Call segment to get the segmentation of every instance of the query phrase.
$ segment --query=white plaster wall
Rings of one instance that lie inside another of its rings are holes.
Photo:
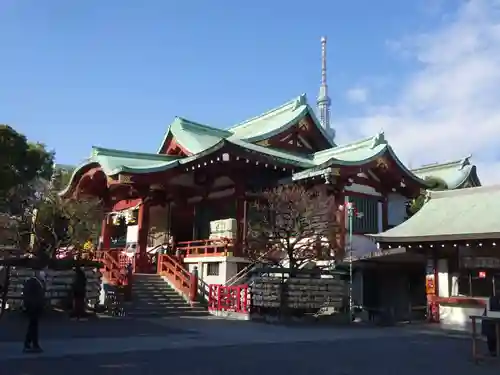
[[[138,240],[138,225],[129,225],[131,226],[127,226],[127,230],[126,241],[127,244],[132,243],[136,243]]]
[[[399,225],[405,220],[407,215],[406,212],[406,205],[407,199],[401,195],[392,193],[388,195],[388,225],[393,226]]]
[[[193,272],[195,266],[198,267],[198,272],[200,279],[202,279],[205,284],[224,284],[237,274],[238,267],[238,263],[251,263],[248,259],[237,257],[190,257],[184,259],[184,263],[185,263],[189,272]],[[208,263],[219,262],[219,275],[215,276],[211,276],[207,275],[208,267]]]
[[[437,265],[438,279],[438,297],[450,297],[450,287],[448,269],[448,259],[438,259]]]

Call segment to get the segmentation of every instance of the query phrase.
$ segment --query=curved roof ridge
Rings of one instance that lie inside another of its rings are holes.
[[[441,162],[443,163],[436,162],[425,164],[419,167],[412,169],[414,171],[422,171],[427,170],[438,169],[446,167],[451,167],[456,166],[460,169],[466,166],[467,165],[471,165],[470,160],[472,157],[471,153],[469,155],[460,159],[450,160],[451,161]]]
[[[454,197],[459,196],[465,196],[475,194],[488,194],[492,192],[500,192],[500,184],[495,184],[497,185],[492,185],[472,187],[468,188],[450,190],[434,191],[428,191],[429,199],[438,199]]]
[[[106,148],[95,146],[93,146],[91,156],[86,161],[91,161],[94,157],[99,155],[120,157],[140,159],[150,159],[167,161],[176,160],[181,157],[175,156],[162,154],[139,152],[134,152],[116,149]]]
[[[271,116],[272,115],[276,115],[286,110],[290,109],[294,110],[300,106],[307,104],[307,99],[306,94],[302,94],[293,99],[288,101],[277,107],[271,109],[259,115],[253,117],[230,127],[225,130],[232,131],[250,124],[257,120],[261,120]]]
[[[409,177],[418,182],[422,185],[424,186],[428,186],[428,183],[423,179],[419,176],[417,175],[404,164],[399,158],[394,150],[390,145],[386,143],[385,146],[386,148],[390,153],[393,159],[398,165]]]
[[[388,144],[385,138],[384,132],[381,131],[375,135],[359,140],[355,142],[337,146],[329,149],[319,151],[312,154],[315,156],[320,156],[324,154],[330,154],[334,155],[338,153],[357,150],[363,148],[374,148],[379,145],[384,144]]]
[[[176,120],[178,120],[181,127],[186,130],[189,130],[189,128],[194,128],[197,130],[201,130],[206,132],[206,131],[214,133],[221,133],[225,135],[225,136],[229,136],[233,134],[230,131],[218,128],[208,125],[193,121],[182,117],[176,116]]]

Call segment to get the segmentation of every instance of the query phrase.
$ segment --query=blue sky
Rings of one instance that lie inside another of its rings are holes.
[[[333,124],[341,141],[363,136],[373,127],[372,122],[381,116],[392,116],[376,126],[394,128],[395,110],[401,111],[401,97],[406,97],[411,83],[434,62],[422,59],[421,36],[435,36],[458,21],[466,1],[424,0],[403,1],[399,0],[311,0],[306,2],[262,1],[242,2],[191,0],[178,1],[138,0],[0,0],[0,47],[3,55],[0,73],[0,122],[10,124],[33,140],[40,141],[55,149],[59,163],[77,163],[89,155],[92,145],[138,151],[155,152],[170,121],[177,115],[214,126],[225,127],[265,111],[304,92],[313,103],[318,91],[320,76],[320,36],[328,36],[328,79],[332,102]],[[407,155],[408,160],[426,161],[415,152]],[[489,13],[492,1],[478,0]],[[410,124],[423,109],[413,109]],[[393,130],[396,142],[405,135]],[[454,157],[450,151],[438,157]],[[488,155],[489,162],[497,160],[496,156]]]

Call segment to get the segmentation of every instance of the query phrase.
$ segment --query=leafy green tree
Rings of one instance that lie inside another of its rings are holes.
[[[58,193],[70,180],[72,170],[60,170],[56,169],[43,199],[37,207],[34,229],[36,242],[34,251],[51,259],[55,258],[62,247],[68,249],[70,254],[80,258],[86,250],[84,245],[89,242],[97,243],[100,230],[100,225],[104,216],[103,207],[100,200],[90,197],[82,197],[66,199],[61,198]]]
[[[43,180],[48,180],[52,174],[54,159],[54,153],[47,150],[44,144],[29,142],[26,137],[7,125],[0,125],[0,212],[8,213],[14,215],[21,215],[25,209],[32,204],[35,198],[39,182]]]

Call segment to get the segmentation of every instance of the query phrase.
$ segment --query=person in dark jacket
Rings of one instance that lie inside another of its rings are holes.
[[[45,298],[45,287],[43,277],[40,271],[36,271],[35,275],[26,280],[23,287],[23,302],[26,313],[28,317],[28,325],[24,343],[24,352],[41,352],[42,350],[39,344],[39,320],[44,308]]]
[[[75,267],[75,275],[72,288],[73,293],[74,309],[74,316],[78,319],[84,317],[85,313],[85,309],[86,289],[87,279],[84,271],[79,267]]]
[[[488,350],[491,356],[496,356],[497,343],[496,334],[496,330],[495,323],[491,321],[482,321],[481,326],[482,334],[486,337]],[[499,298],[495,296],[491,296],[489,300],[489,305],[491,310],[498,310],[494,307],[497,306],[499,302]],[[482,316],[487,316],[487,309],[486,307]]]

